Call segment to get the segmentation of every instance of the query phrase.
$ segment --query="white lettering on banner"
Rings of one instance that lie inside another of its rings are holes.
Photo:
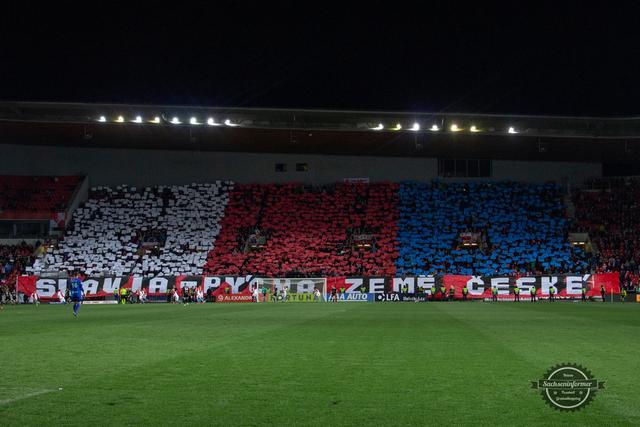
[[[346,292],[354,292],[355,289],[363,285],[364,282],[362,278],[347,278],[344,283],[348,285],[348,286],[345,291]]]
[[[431,294],[430,289],[431,286],[435,286],[435,277],[431,276],[419,276],[417,279],[417,285],[418,289],[422,288],[424,291],[424,293]]]
[[[155,277],[157,278],[152,278],[149,282],[149,293],[166,293],[168,288],[168,281],[166,278],[160,277]]]
[[[503,295],[509,295],[509,278],[507,277],[493,277],[495,278],[491,278],[491,285],[492,289],[495,286],[498,290],[498,294]]]
[[[396,292],[401,292],[403,284],[404,285],[406,285],[408,289],[408,293],[414,293],[415,291],[415,278],[413,277],[409,277],[405,278],[393,278],[393,291]]]
[[[215,289],[219,287],[221,283],[221,281],[220,277],[210,276],[209,277],[205,277],[203,283],[204,291],[205,293],[211,288]]]
[[[558,278],[554,276],[545,276],[541,277],[541,293],[544,294],[549,294],[549,290],[552,286],[557,289],[555,286],[558,282]]]
[[[239,289],[241,285],[243,285],[249,282],[250,282],[252,276],[240,277],[235,278],[231,276],[227,276],[226,278],[225,276],[225,283],[229,284],[232,288],[231,293],[239,293],[240,291]]]
[[[83,287],[85,294],[85,295],[90,294],[97,294],[98,292],[99,284],[99,280],[89,279],[83,282]]]
[[[139,291],[142,287],[143,278],[141,277],[134,277],[132,280],[131,292]],[[120,287],[120,284],[118,284],[118,287]]]
[[[481,277],[482,276],[472,276],[472,278],[467,281],[467,286],[469,290],[469,294],[474,295],[483,295],[484,291],[484,282]]]
[[[129,276],[88,278],[83,282],[85,293],[90,297],[112,294],[114,290],[131,284],[133,292],[140,289],[142,283],[148,285],[150,294],[164,293],[175,284],[183,288],[192,288],[203,282],[205,291],[220,287],[224,279],[232,289],[233,293],[239,293],[248,286],[253,288],[263,283],[268,287],[274,285],[281,289],[286,285],[292,293],[308,294],[317,289],[323,289],[327,282],[327,278],[270,278],[250,276],[239,277],[229,276],[188,276],[178,285],[176,277],[172,276],[145,278]],[[513,280],[507,276],[465,276],[467,289],[472,297],[482,296],[491,287],[496,286],[500,295],[507,295],[509,291],[509,284],[512,283],[526,295],[533,289],[539,288],[542,295],[549,296],[549,290],[553,287],[557,293],[561,290],[569,296],[580,295],[583,287],[588,286],[589,293],[594,291],[594,279],[606,278],[607,291],[616,288],[607,281],[615,280],[613,272],[610,276],[584,274],[521,277]],[[410,276],[406,277],[356,277],[346,278],[343,286],[345,291],[342,301],[364,301],[369,294],[370,300],[376,295],[402,291],[403,286],[407,286],[407,294],[414,295],[430,294],[430,287],[439,282],[441,276]],[[64,293],[68,286],[69,279],[65,277],[51,278],[36,278],[36,289],[41,296],[47,298],[53,297],[58,290]],[[465,282],[460,283],[461,276],[445,276],[441,277],[444,285],[448,279],[455,280],[458,287]],[[29,282],[23,281],[21,276],[18,280],[18,287],[27,286]],[[406,295],[400,297],[407,301]]]
[[[108,294],[113,294],[113,292],[117,289],[119,289],[121,285],[122,279],[121,277],[111,278],[113,277],[106,277],[108,278],[104,278],[103,282],[102,291]]]
[[[39,296],[44,297],[51,297],[55,295],[56,289],[56,280],[52,279],[39,279],[36,283],[37,291]]]
[[[581,294],[581,290],[583,286],[583,277],[579,276],[566,276],[566,293],[569,295],[577,295]]]
[[[532,277],[521,277],[516,280],[516,284],[515,286],[521,289],[521,291],[527,294],[530,294],[531,290],[531,288],[535,288],[535,286],[536,278]]]
[[[383,278],[372,278],[370,279],[369,280],[369,292],[372,293],[384,293],[385,291],[384,287],[385,279]]]

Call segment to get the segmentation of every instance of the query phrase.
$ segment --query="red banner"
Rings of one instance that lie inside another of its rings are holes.
[[[586,288],[586,297],[601,297],[601,285],[607,295],[620,293],[619,278],[619,273],[605,273],[603,274],[569,275],[541,276],[527,276],[523,277],[501,276],[492,277],[449,275],[442,276],[442,283],[448,293],[452,285],[454,289],[454,295],[456,299],[462,298],[462,290],[466,284],[468,291],[468,298],[474,298],[479,299],[492,297],[492,288],[496,287],[498,294],[498,299],[513,299],[514,288],[520,288],[520,299],[529,299],[531,287],[536,287],[536,297],[548,298],[552,286],[555,290],[555,296],[559,298],[580,297],[582,288]],[[437,292],[441,291],[438,286]]]
[[[141,289],[145,289],[148,295],[161,297],[177,289],[179,293],[184,287],[201,287],[205,295],[209,289],[215,297],[223,296],[222,301],[250,302],[253,287],[266,287],[271,290],[275,287],[286,286],[291,293],[310,293],[316,289],[321,290],[326,282],[326,293],[344,288],[345,294],[377,294],[400,293],[407,295],[431,295],[431,286],[436,288],[436,300],[441,296],[443,286],[447,297],[452,286],[456,300],[462,298],[462,289],[467,286],[469,299],[491,298],[493,288],[497,289],[498,299],[513,299],[514,289],[519,288],[521,299],[528,299],[533,286],[536,290],[536,296],[545,298],[549,296],[549,289],[554,288],[556,297],[580,298],[584,288],[588,297],[600,297],[602,287],[607,295],[620,294],[619,273],[602,274],[533,276],[522,277],[504,276],[463,276],[459,275],[392,277],[339,277],[311,279],[274,279],[251,276],[191,276],[135,278],[131,276],[88,278],[82,279],[86,299],[102,299],[113,297],[115,291],[121,288],[128,288],[134,293]],[[29,296],[36,290],[43,301],[56,298],[57,291],[65,292],[69,282],[69,278],[42,278],[35,276],[19,276],[18,281],[18,292]]]

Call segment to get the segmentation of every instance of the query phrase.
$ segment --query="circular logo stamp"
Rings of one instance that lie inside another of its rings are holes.
[[[555,409],[563,411],[576,411],[581,409],[587,405],[595,396],[597,391],[603,389],[605,382],[595,379],[589,370],[579,365],[570,363],[564,363],[552,367],[545,373],[544,378],[536,381],[532,381],[532,388],[540,390],[543,400],[548,404]]]

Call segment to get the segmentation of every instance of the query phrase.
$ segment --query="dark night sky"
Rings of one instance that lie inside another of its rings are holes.
[[[454,111],[486,113],[597,115],[640,115],[640,9],[635,7],[587,8],[578,0],[535,10],[521,2],[511,2],[511,6],[461,3],[435,7],[426,2],[420,11],[412,4],[367,2],[368,6],[330,8],[324,3],[283,1],[262,10],[248,2],[216,3],[215,8],[177,2],[172,7],[157,2],[141,8],[107,3],[81,11],[75,7],[44,10],[34,3],[20,9],[5,5],[0,22],[0,100],[22,100],[186,104],[218,106],[338,108],[425,111]]]

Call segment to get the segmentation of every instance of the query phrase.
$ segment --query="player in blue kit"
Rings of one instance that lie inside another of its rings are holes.
[[[70,290],[71,298],[74,304],[73,307],[73,315],[77,318],[81,302],[84,296],[84,291],[82,283],[80,279],[76,278],[71,278],[71,285]]]

